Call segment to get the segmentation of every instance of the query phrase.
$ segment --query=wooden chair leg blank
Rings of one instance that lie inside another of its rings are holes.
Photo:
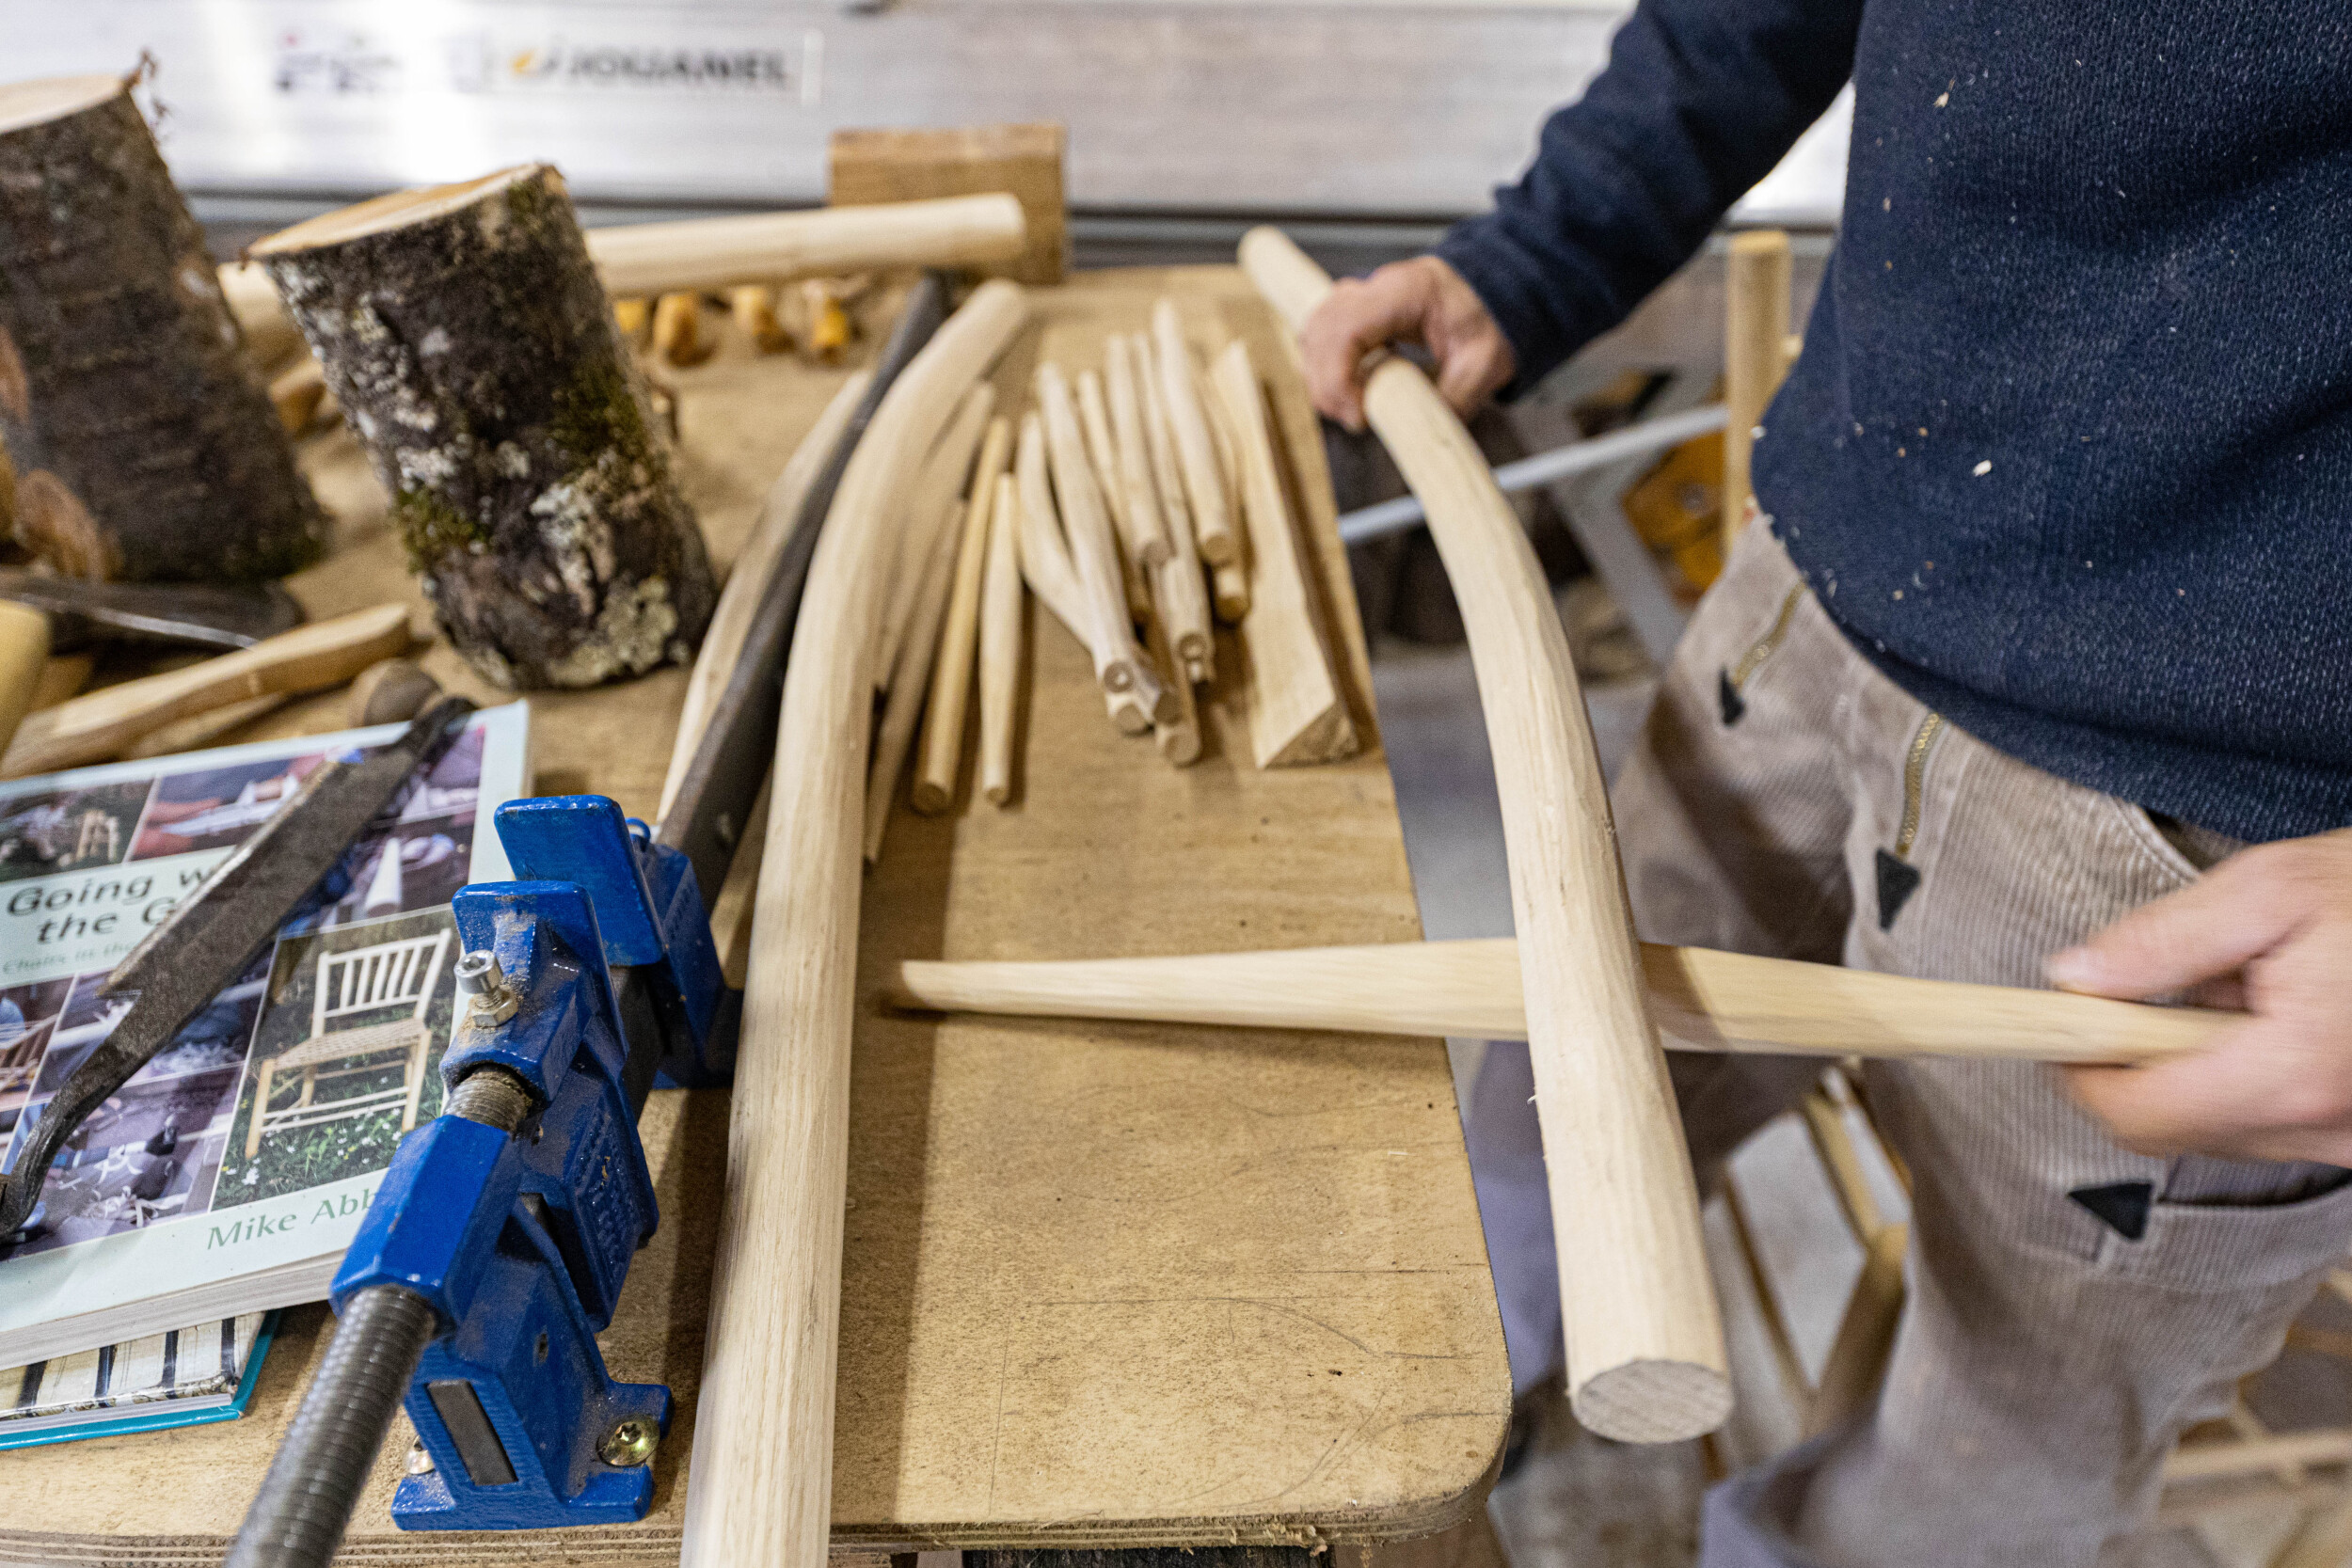
[[[1901,1058],[1926,1056],[2127,1065],[2199,1050],[2243,1015],[2137,1004],[2066,993],[1935,981],[1746,955],[1642,943],[1639,958],[1645,1003],[1668,1048],[1691,1052]],[[1470,1038],[1527,1039],[1518,942],[1502,939],[1161,957],[1025,962],[904,963],[893,997],[906,1005],[949,1010]]]
[[[994,805],[1005,806],[1011,800],[1022,652],[1023,591],[1017,544],[1021,503],[1015,480],[1003,474],[995,482],[996,499],[990,532],[988,560],[983,582],[979,654],[980,755],[978,776],[981,795]]]
[[[945,623],[941,631],[923,724],[923,741],[911,799],[914,810],[925,815],[938,815],[951,805],[961,767],[965,715],[977,653],[979,609],[999,477],[1008,469],[1011,445],[1010,422],[1001,417],[991,420],[973,476],[965,507]]]
[[[729,1167],[710,1290],[710,1323],[686,1499],[681,1561],[685,1568],[823,1568],[828,1547],[851,1041],[861,890],[860,827],[872,683],[865,654],[872,643],[895,510],[905,503],[908,479],[965,393],[1009,343],[1028,313],[1019,287],[993,280],[980,286],[893,384],[849,463],[814,560],[786,679],[730,1121]]]
[[[1240,552],[1232,513],[1230,480],[1220,463],[1209,414],[1205,409],[1177,309],[1172,301],[1164,299],[1156,304],[1152,316],[1153,367],[1171,427],[1189,512],[1200,557],[1216,566],[1237,563]]]
[[[1678,1441],[1714,1429],[1728,1416],[1731,1396],[1722,1323],[1702,1245],[1698,1201],[1656,1026],[1648,1020],[1603,779],[1557,609],[1523,529],[1476,446],[1422,371],[1391,356],[1367,377],[1367,417],[1422,502],[1466,621],[1494,754],[1522,960],[1522,980],[1562,1270],[1563,1307],[1572,1409],[1587,1428],[1625,1441]],[[1260,228],[1243,240],[1242,265],[1294,327],[1329,293],[1329,279],[1279,231]]]
[[[968,389],[951,422],[925,458],[908,493],[895,569],[870,656],[877,690],[884,689],[898,663],[927,567],[942,531],[952,531],[958,515],[954,499],[961,493],[993,413],[995,393],[992,385],[983,382]]]

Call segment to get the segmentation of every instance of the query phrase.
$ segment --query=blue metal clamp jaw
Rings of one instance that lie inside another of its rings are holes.
[[[601,796],[512,801],[495,818],[510,861],[528,880],[469,885],[453,900],[456,923],[477,990],[461,1003],[441,1073],[448,1090],[483,1067],[498,1067],[528,1085],[534,1103],[514,1132],[447,1113],[404,1141],[331,1287],[338,1311],[355,1291],[396,1284],[427,1299],[442,1322],[404,1399],[431,1466],[416,1465],[396,1489],[391,1516],[403,1529],[543,1528],[641,1520],[653,1499],[650,1460],[672,1402],[666,1386],[613,1382],[595,1338],[610,1323],[633,1256],[659,1222],[636,1117],[655,1060],[673,1083],[724,1082],[740,999],[726,992],[692,869]]]

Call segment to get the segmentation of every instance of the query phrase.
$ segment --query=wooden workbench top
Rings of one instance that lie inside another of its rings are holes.
[[[1085,1022],[899,1017],[868,1003],[856,1036],[834,1511],[840,1545],[1118,1545],[1373,1541],[1447,1528],[1478,1504],[1508,1419],[1509,1378],[1444,1052],[1436,1042]],[[1156,296],[1175,292],[1200,342],[1245,336],[1271,387],[1367,752],[1344,764],[1257,772],[1234,700],[1239,653],[1223,640],[1200,763],[1181,771],[1111,728],[1078,644],[1030,601],[1032,690],[1011,810],[963,798],[949,816],[898,816],[866,894],[860,971],[869,997],[896,959],[1073,957],[1408,940],[1421,934],[1318,435],[1284,341],[1236,271],[1094,273],[1032,294],[1036,324],[997,373],[1000,395],[1018,407],[1041,353],[1073,368],[1098,363],[1104,331],[1140,329]],[[670,1383],[679,1413],[659,1456],[656,1509],[638,1527],[514,1535],[401,1534],[385,1513],[408,1433],[397,1428],[340,1561],[449,1564],[675,1562],[728,1117],[723,1093],[658,1093],[644,1115],[663,1224],[633,1270],[605,1352],[616,1378]],[[245,1421],[0,1454],[0,1562],[216,1563],[323,1346],[323,1308],[292,1311]],[[715,360],[671,378],[681,399],[682,475],[720,562],[733,558],[764,489],[839,378],[729,339]],[[670,671],[619,689],[532,697],[536,786],[543,793],[594,790],[651,814],[685,678]],[[293,585],[316,615],[413,594],[358,448],[341,432],[308,442],[305,466],[341,522],[337,554]],[[226,738],[329,730],[342,723],[339,695],[282,709]],[[424,662],[451,689],[497,699],[437,643]]]

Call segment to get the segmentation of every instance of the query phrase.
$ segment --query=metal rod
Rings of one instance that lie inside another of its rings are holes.
[[[1521,492],[1628,459],[1678,445],[1684,441],[1725,428],[1726,408],[1719,404],[1646,421],[1611,434],[1538,453],[1495,468],[1493,478],[1504,493]],[[1338,519],[1338,532],[1343,545],[1352,546],[1406,529],[1422,520],[1424,514],[1420,499],[1409,495],[1348,513]]]
[[[382,1284],[357,1291],[343,1303],[329,1346],[225,1560],[224,1568],[325,1568],[333,1560],[389,1427],[424,1351],[439,1330],[437,1312],[423,1296],[399,1286]],[[513,1132],[532,1106],[532,1096],[522,1081],[501,1069],[483,1068],[466,1077],[450,1095],[448,1113]]]

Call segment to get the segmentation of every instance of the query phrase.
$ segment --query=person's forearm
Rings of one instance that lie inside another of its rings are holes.
[[[1511,341],[1518,368],[1515,388],[1531,385],[1591,338],[1615,325],[1696,250],[1726,209],[1766,173],[1829,104],[1851,70],[1862,0],[1643,0],[1613,43],[1611,64],[1578,101],[1546,122],[1535,160],[1519,182],[1498,192],[1495,211],[1454,227],[1437,250],[1474,288]]]

